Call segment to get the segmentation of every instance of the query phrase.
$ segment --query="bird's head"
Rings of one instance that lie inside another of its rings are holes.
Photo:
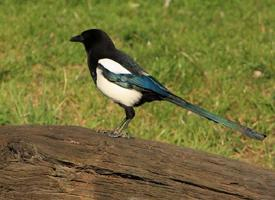
[[[104,53],[104,52],[115,48],[114,44],[109,36],[103,31],[99,29],[90,29],[83,32],[79,35],[74,36],[69,40],[72,42],[79,42],[83,44],[84,45],[87,52],[88,53],[92,51],[94,52],[101,53],[99,52]]]

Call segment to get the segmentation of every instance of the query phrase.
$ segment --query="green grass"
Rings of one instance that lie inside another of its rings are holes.
[[[130,125],[129,132],[136,137],[161,141],[214,153],[275,169],[275,68],[274,39],[275,5],[273,0],[259,1],[209,1],[172,1],[168,8],[163,8],[163,1],[89,1],[71,0],[63,1],[43,0],[39,1],[25,0],[0,0],[0,124],[48,124],[79,125],[91,128],[109,129],[115,127],[124,116],[123,110],[98,92],[91,80],[86,63],[86,55],[82,46],[68,41],[70,37],[86,29],[97,27],[109,33],[118,47],[132,56],[151,74],[176,94],[211,111],[246,125],[259,131],[266,132],[269,137],[263,142],[255,141],[242,136],[238,133],[210,122],[171,104],[164,102],[151,103],[136,109],[136,117]]]

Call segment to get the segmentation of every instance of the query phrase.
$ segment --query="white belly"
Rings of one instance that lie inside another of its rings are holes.
[[[102,74],[102,70],[97,68],[96,71],[97,75],[97,79],[96,81],[98,89],[105,95],[112,99],[114,101],[130,107],[134,105],[136,103],[141,99],[142,95],[141,93],[135,90],[131,89],[127,89],[119,86],[107,80]]]

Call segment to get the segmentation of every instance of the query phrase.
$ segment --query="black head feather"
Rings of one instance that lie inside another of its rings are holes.
[[[80,42],[84,44],[86,51],[89,55],[90,54],[92,50],[93,53],[97,53],[96,57],[104,57],[108,51],[115,49],[115,46],[110,37],[103,31],[99,29],[90,29],[83,32],[79,35],[75,36],[70,39],[70,41],[75,42]]]

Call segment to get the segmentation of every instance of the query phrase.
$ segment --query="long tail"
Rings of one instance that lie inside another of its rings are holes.
[[[166,100],[173,103],[177,105],[193,112],[199,115],[217,123],[219,123],[225,126],[233,129],[238,131],[247,136],[258,140],[263,140],[266,136],[266,135],[259,133],[247,127],[241,125],[234,122],[221,117],[209,112],[204,109],[190,103],[181,98],[171,94],[167,97],[164,99]]]

